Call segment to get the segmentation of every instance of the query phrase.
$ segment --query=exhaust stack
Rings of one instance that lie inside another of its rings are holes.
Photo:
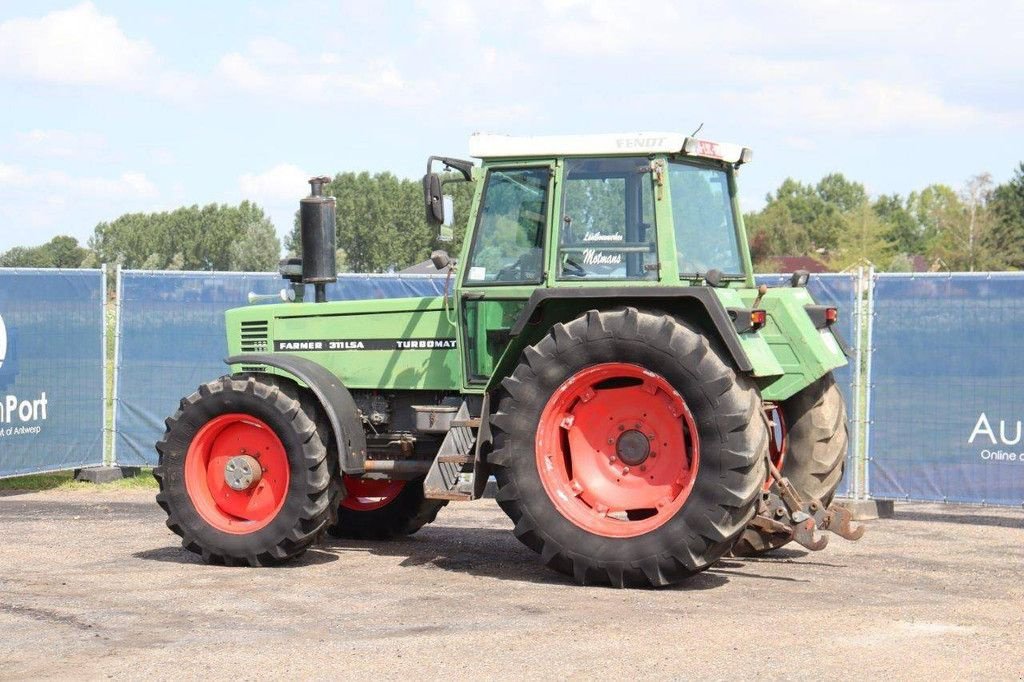
[[[326,283],[337,281],[336,262],[336,207],[334,197],[322,196],[323,185],[331,180],[327,177],[316,177],[309,180],[311,195],[300,200],[300,217],[302,248],[302,282],[315,284],[315,302],[326,302]]]

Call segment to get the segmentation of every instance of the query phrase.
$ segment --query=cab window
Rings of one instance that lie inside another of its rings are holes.
[[[743,269],[727,176],[725,170],[679,162],[670,162],[668,174],[672,197],[672,208],[679,273],[684,277],[704,274],[714,268],[726,275],[739,276],[743,274]]]
[[[465,280],[469,284],[495,284],[540,283],[543,270],[543,244],[550,170],[546,167],[541,167],[492,170],[488,173]]]
[[[650,160],[643,157],[570,160],[566,160],[563,205],[560,228],[558,278],[565,280],[612,279],[656,279],[658,274],[656,236]]]

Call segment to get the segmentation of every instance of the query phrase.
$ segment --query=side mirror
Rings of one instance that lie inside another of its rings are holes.
[[[439,228],[438,241],[443,242],[450,242],[454,240],[454,230],[453,226],[454,220],[454,199],[452,195],[444,195],[442,198],[442,209],[443,215],[442,222]]]
[[[449,254],[444,250],[436,250],[431,253],[430,260],[437,270],[444,270],[452,263]]]
[[[441,225],[445,223],[444,201],[443,201],[440,176],[436,173],[428,173],[423,177],[424,197],[427,221],[432,224]]]

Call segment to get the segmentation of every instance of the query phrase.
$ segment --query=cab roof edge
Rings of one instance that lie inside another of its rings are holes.
[[[470,155],[475,158],[486,159],[499,158],[506,159],[598,155],[667,153],[715,159],[739,165],[751,161],[752,149],[735,144],[715,142],[675,133],[663,132],[638,132],[632,133],[553,136],[534,136],[518,137],[485,133],[476,133],[471,136],[469,142]]]

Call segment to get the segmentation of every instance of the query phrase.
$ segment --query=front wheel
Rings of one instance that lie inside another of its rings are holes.
[[[545,565],[574,577],[578,583],[609,583],[616,586],[672,584],[707,568],[726,553],[751,516],[764,478],[768,435],[760,417],[761,401],[756,388],[744,377],[737,375],[700,332],[671,316],[628,309],[611,312],[592,311],[564,325],[557,323],[543,340],[524,350],[522,362],[502,384],[491,421],[496,447],[489,456],[498,484],[497,500],[515,524],[515,536],[540,554]]]
[[[154,473],[161,487],[156,499],[167,514],[167,526],[182,538],[182,545],[210,563],[264,565],[278,563],[301,554],[315,542],[331,518],[338,488],[331,485],[329,454],[317,432],[313,416],[306,413],[300,402],[275,383],[246,375],[236,375],[209,382],[181,401],[179,410],[166,421],[166,432],[156,446],[160,462]]]

